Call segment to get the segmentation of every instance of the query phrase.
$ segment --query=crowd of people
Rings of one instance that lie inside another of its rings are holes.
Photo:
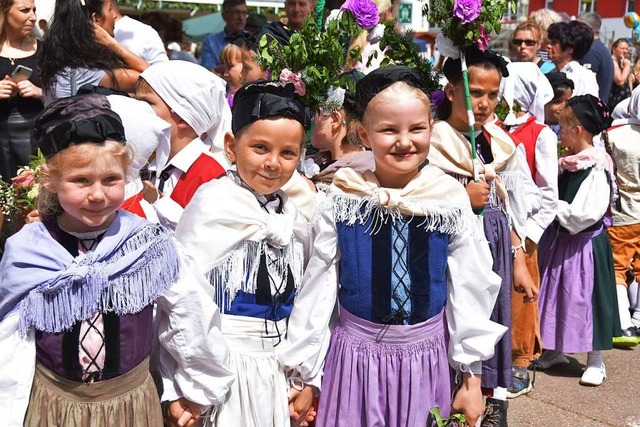
[[[549,10],[536,11],[511,33],[509,58],[474,45],[465,48],[466,80],[461,57],[446,58],[438,71],[443,89],[435,94],[423,74],[402,64],[382,66],[385,50],[364,31],[348,43],[361,57],[344,56],[343,86],[331,105],[312,108],[295,83],[273,80],[257,52],[262,35],[285,45],[315,9],[311,0],[286,0],[287,23],[266,23],[250,33],[246,27],[248,12],[245,0],[225,0],[222,7],[225,29],[205,39],[200,62],[176,54],[152,27],[121,15],[115,0],[60,0],[42,41],[31,36],[36,19],[33,0],[0,0],[0,67],[7,77],[0,81],[0,174],[9,180],[38,148],[42,154],[37,210],[5,246],[0,267],[0,403],[5,425],[52,426],[406,426],[429,425],[434,406],[445,416],[462,412],[469,425],[506,427],[508,401],[533,390],[532,372],[567,363],[567,353],[588,353],[581,386],[600,386],[608,376],[602,351],[640,344],[640,213],[640,152],[635,145],[640,133],[640,97],[626,39],[616,40],[609,51],[598,37],[601,21],[593,12],[569,21]],[[380,17],[393,19],[393,3],[381,0],[374,4]],[[467,83],[475,126],[469,126]]]

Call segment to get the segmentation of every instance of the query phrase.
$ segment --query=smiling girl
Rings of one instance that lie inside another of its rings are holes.
[[[188,411],[182,403],[176,403],[175,422],[181,415],[187,423],[200,416],[200,406],[207,407],[223,400],[233,378],[225,366],[228,352],[219,331],[219,312],[206,290],[203,277],[193,276],[191,263],[176,244],[169,231],[127,212],[118,210],[123,201],[126,172],[133,156],[125,143],[124,130],[119,116],[110,109],[106,96],[89,95],[67,98],[53,103],[36,119],[34,135],[47,161],[42,167],[42,180],[38,210],[42,220],[28,225],[8,241],[1,267],[0,298],[0,408],[4,415],[3,426],[159,426],[163,421],[157,390],[149,370],[152,348],[159,348],[160,369],[183,397],[193,403]],[[158,336],[153,333],[156,320]]]
[[[287,347],[287,320],[296,302],[296,293],[300,288],[307,241],[307,223],[281,188],[293,176],[301,154],[309,115],[295,94],[293,85],[261,81],[245,85],[235,94],[232,129],[225,137],[225,152],[235,166],[235,171],[201,186],[185,210],[176,230],[177,239],[193,254],[200,269],[209,279],[216,301],[222,309],[222,331],[231,350],[231,367],[237,378],[226,401],[208,416],[205,424],[217,426],[288,426],[293,421],[305,425],[315,388],[307,384],[319,379],[318,368],[313,375],[300,375],[290,371],[298,365],[283,365],[277,357],[280,349]]]
[[[481,361],[491,358],[495,344],[506,329],[488,320],[498,289],[499,278],[490,271],[490,253],[473,216],[466,192],[458,182],[430,164],[421,169],[429,150],[432,125],[425,81],[418,73],[402,65],[377,69],[358,82],[355,97],[360,139],[373,153],[375,170],[361,173],[345,166],[336,172],[325,203],[320,206],[312,230],[312,251],[301,289],[289,322],[289,334],[298,338],[291,348],[300,351],[307,359],[300,363],[302,371],[311,372],[325,361],[317,426],[369,426],[373,425],[406,426],[426,425],[430,407],[438,406],[446,416],[452,409],[464,413],[472,426],[483,410],[480,386]],[[455,369],[460,379],[460,387],[453,402],[449,365]],[[330,322],[337,309],[337,322]]]

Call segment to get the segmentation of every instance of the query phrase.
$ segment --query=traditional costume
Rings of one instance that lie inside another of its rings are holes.
[[[222,309],[222,330],[231,352],[231,368],[237,378],[225,403],[208,415],[205,424],[220,426],[289,426],[287,370],[276,360],[276,353],[286,338],[287,324],[301,280],[304,266],[308,224],[281,189],[271,195],[258,194],[244,183],[239,175],[230,170],[226,176],[202,185],[186,209],[176,231],[177,239],[194,254],[196,263],[212,285],[214,299]],[[309,120],[305,110],[294,95],[292,84],[284,86],[274,83],[254,83],[243,87],[236,94],[233,121],[234,133],[258,120],[274,117],[292,117],[306,126]]]
[[[170,159],[171,145],[166,143],[160,144],[156,152],[155,167],[156,172],[155,185],[163,195],[154,204],[161,223],[174,230],[185,207],[202,184],[223,175],[229,164],[223,152],[224,134],[231,129],[231,113],[225,97],[226,87],[224,81],[200,66],[184,61],[169,61],[154,64],[140,75],[169,107],[174,112],[192,128],[198,136]]]
[[[532,177],[542,196],[540,209],[526,218],[526,234],[525,257],[528,270],[536,286],[540,287],[540,276],[538,264],[538,243],[543,233],[555,217],[558,201],[557,178],[557,136],[545,123],[544,110],[546,104],[553,99],[553,88],[537,66],[528,62],[515,62],[508,64],[509,75],[506,79],[506,86],[504,97],[512,108],[517,103],[522,109],[522,115],[516,118],[514,114],[509,114],[504,122],[519,150],[523,152]],[[512,396],[530,388],[526,369],[532,362],[540,357],[542,350],[539,328],[539,315],[537,303],[533,301],[525,301],[521,294],[513,293],[511,302],[513,366],[517,368],[514,373],[514,382],[528,381],[524,389],[516,383],[511,391]]]
[[[617,306],[611,246],[605,230],[604,217],[616,192],[613,162],[603,148],[591,147],[572,155],[559,158],[559,204],[556,219],[540,240],[540,261],[542,285],[539,300],[542,339],[545,349],[571,353],[592,352],[612,348],[612,338],[621,335]],[[597,98],[588,95],[571,98],[566,108],[571,108],[583,127],[595,136],[607,127],[601,112],[604,107]],[[588,361],[586,375],[591,367],[602,371],[601,383],[605,376],[604,365],[600,356],[599,364],[593,365]]]
[[[204,280],[193,274],[190,260],[175,243],[169,231],[124,211],[118,211],[112,223],[102,230],[86,233],[64,231],[55,217],[45,217],[43,221],[27,225],[8,241],[1,266],[0,297],[0,406],[5,414],[4,425],[55,426],[155,426],[163,424],[159,398],[148,368],[153,342],[154,302],[157,310],[160,368],[172,399],[182,396],[205,407],[222,402],[234,378],[227,368],[228,351],[219,331],[219,314]],[[72,145],[109,140],[124,142],[124,133],[119,117],[109,109],[104,97],[89,95],[57,100],[37,119],[35,135],[44,154],[48,158]]]
[[[373,172],[360,173],[348,168],[337,170],[326,200],[319,208],[312,230],[312,253],[296,303],[289,321],[289,344],[279,355],[285,366],[296,367],[304,379],[313,377],[324,361],[324,374],[317,421],[318,426],[367,426],[374,425],[407,426],[426,425],[430,407],[439,406],[444,415],[449,413],[452,391],[449,364],[458,371],[480,373],[481,361],[489,358],[505,328],[488,320],[499,287],[499,278],[490,271],[491,259],[486,242],[471,211],[466,191],[455,181],[433,166],[427,166],[403,189],[381,188]],[[362,112],[376,94],[397,81],[410,81],[413,86],[420,87],[421,76],[405,67],[389,67],[371,73],[357,84]],[[337,309],[337,321],[331,321]]]

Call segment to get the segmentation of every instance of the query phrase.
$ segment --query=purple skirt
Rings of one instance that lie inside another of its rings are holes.
[[[592,298],[594,290],[594,260],[591,240],[603,232],[603,228],[592,232],[583,232],[572,235],[566,232],[560,232],[557,226],[552,224],[543,235],[539,243],[539,258],[541,278],[541,286],[539,300],[541,338],[545,349],[556,350],[569,353],[581,353],[593,350],[593,311]]]
[[[316,426],[389,426],[426,426],[431,407],[438,406],[444,416],[449,416],[451,401],[451,377],[447,354],[447,338],[444,311],[423,323],[412,325],[381,325],[359,318],[340,307],[339,322],[334,328],[326,361]]]

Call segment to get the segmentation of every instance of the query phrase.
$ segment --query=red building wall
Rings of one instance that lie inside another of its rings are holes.
[[[598,0],[596,7],[597,11],[601,16],[603,18],[611,18],[622,17],[626,12],[627,0]],[[553,10],[559,13],[564,12],[572,16],[578,15],[580,0],[554,0],[553,4],[554,4]],[[530,0],[529,5],[529,13],[530,13],[536,10],[545,8],[546,0]],[[636,0],[636,12],[640,13],[640,1]]]

